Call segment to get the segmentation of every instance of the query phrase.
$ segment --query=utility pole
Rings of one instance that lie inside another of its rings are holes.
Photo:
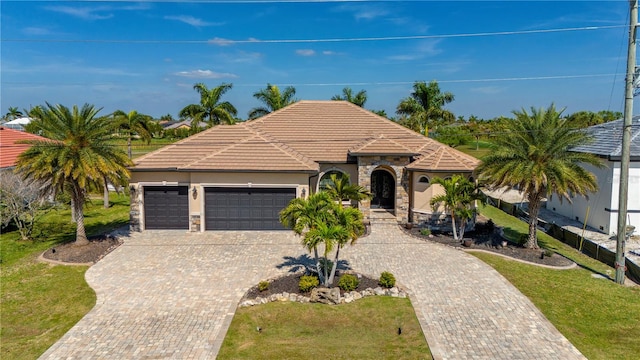
[[[630,151],[631,129],[633,113],[633,107],[634,79],[636,64],[636,30],[638,23],[638,0],[629,0],[630,12],[629,43],[628,51],[625,96],[625,106],[621,156],[619,194],[616,254],[615,271],[615,282],[619,284],[624,284],[626,267],[625,260],[626,224],[628,200],[628,183],[629,173]]]

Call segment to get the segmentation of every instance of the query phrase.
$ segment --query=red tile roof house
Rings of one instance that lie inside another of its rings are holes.
[[[385,209],[394,214],[399,223],[424,221],[435,215],[428,202],[440,187],[429,183],[431,178],[461,174],[470,177],[479,163],[477,159],[410,130],[348,102],[340,101],[300,101],[260,118],[235,125],[219,125],[134,160],[130,185],[132,195],[131,210],[131,225],[133,232],[148,229],[183,229],[193,231],[220,230],[267,230],[282,229],[277,215],[294,197],[304,197],[318,190],[320,182],[336,171],[349,174],[351,180],[371,191],[374,196],[372,200],[361,203],[359,207],[368,219],[372,209]]]
[[[9,128],[4,126],[0,126],[0,170],[10,169],[15,167],[19,155],[30,147],[30,145],[18,143],[23,140],[46,140],[46,139],[37,135]]]

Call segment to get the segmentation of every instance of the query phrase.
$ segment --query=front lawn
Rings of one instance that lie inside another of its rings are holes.
[[[4,233],[0,238],[0,285],[2,290],[0,296],[0,313],[2,317],[0,327],[0,358],[8,360],[13,359],[36,359],[76,323],[95,305],[96,297],[93,291],[85,282],[84,275],[88,267],[52,265],[38,262],[37,257],[49,247],[75,239],[75,224],[70,221],[70,210],[66,208],[51,210],[37,223],[33,241],[22,241],[17,231]],[[113,194],[111,198],[112,206],[108,209],[102,208],[102,200],[97,198],[88,204],[85,210],[85,220],[88,235],[97,235],[128,224],[129,214],[129,196]]]
[[[409,299],[396,298],[383,296],[371,296],[351,303],[332,306],[322,304],[286,302],[276,302],[238,309],[231,324],[221,348],[218,359],[296,359],[300,358],[321,359],[431,359],[431,355],[423,333]],[[398,328],[403,329],[398,335]]]

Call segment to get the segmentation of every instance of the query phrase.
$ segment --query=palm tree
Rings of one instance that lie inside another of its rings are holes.
[[[363,215],[361,211],[355,208],[349,208],[343,209],[341,206],[335,213],[334,223],[331,225],[341,230],[335,232],[334,236],[332,236],[331,241],[335,241],[337,246],[332,268],[327,282],[327,286],[333,284],[336,271],[339,260],[340,251],[347,243],[354,244],[357,239],[365,233],[365,228],[363,220]]]
[[[232,88],[232,84],[223,83],[220,85],[209,90],[206,85],[202,83],[196,83],[193,88],[200,94],[200,103],[187,105],[179,113],[179,117],[192,119],[192,122],[199,123],[201,120],[207,122],[210,127],[220,124],[234,124],[237,111],[235,107],[228,101],[221,102],[221,98],[226,92]]]
[[[19,118],[23,116],[23,113],[17,109],[19,108],[17,107],[9,107],[7,112],[4,117],[7,121],[10,121]]]
[[[415,82],[413,86],[414,90],[409,97],[402,100],[397,107],[396,111],[398,115],[408,117],[404,125],[427,136],[429,127],[437,128],[438,125],[449,123],[455,120],[455,115],[442,107],[454,100],[454,95],[449,92],[441,92],[438,84],[435,80],[427,84],[423,81]]]
[[[295,87],[287,86],[282,93],[276,85],[267,84],[267,88],[257,91],[252,95],[266,105],[264,106],[254,108],[248,113],[249,119],[255,119],[285,107],[298,101],[294,97],[296,92]]]
[[[352,89],[349,87],[345,87],[342,91],[342,95],[336,95],[331,98],[331,100],[338,100],[347,101],[356,105],[360,107],[364,107],[365,102],[367,101],[367,97],[366,90],[360,90],[357,94],[353,95]]]
[[[102,186],[105,178],[116,179],[128,178],[129,173],[127,168],[131,163],[125,152],[113,144],[112,135],[113,126],[107,117],[97,117],[98,112],[102,109],[97,109],[92,105],[86,104],[81,108],[75,106],[71,109],[61,105],[52,105],[48,103],[39,113],[40,117],[32,122],[41,134],[51,140],[38,140],[26,141],[32,146],[19,156],[16,169],[25,178],[46,183],[47,188],[55,193],[69,192],[72,200],[72,208],[76,216],[77,227],[75,245],[88,244],[84,223],[83,207],[88,189]]]
[[[536,228],[542,199],[552,194],[571,201],[571,194],[585,195],[589,192],[595,192],[598,188],[596,177],[581,165],[588,164],[602,168],[602,162],[592,154],[570,151],[573,147],[584,144],[592,139],[585,132],[573,130],[571,122],[561,118],[562,111],[557,111],[553,103],[546,109],[536,109],[532,107],[530,115],[526,110],[514,111],[515,119],[505,123],[506,135],[494,138],[494,150],[483,159],[477,170],[479,178],[488,185],[494,187],[518,187],[528,199],[529,217],[529,232],[525,247],[530,248],[538,248]]]
[[[339,203],[342,208],[342,200],[349,200],[359,202],[371,198],[371,193],[365,188],[356,184],[351,184],[349,174],[343,173],[339,178],[337,173],[332,173],[330,176],[330,180],[321,191],[328,193],[330,197]]]
[[[148,145],[150,142],[152,137],[151,132],[151,127],[149,123],[150,117],[133,110],[126,114],[123,110],[118,110],[113,113],[114,121],[115,119],[114,126],[119,132],[123,132],[127,137],[128,156],[131,160],[132,156],[132,139],[134,136],[138,136],[144,140]]]
[[[472,218],[475,212],[473,206],[475,201],[481,199],[474,184],[461,175],[457,174],[449,178],[442,179],[438,177],[432,178],[432,184],[437,184],[443,187],[444,194],[434,196],[431,200],[431,206],[438,206],[442,204],[451,217],[453,235],[455,240],[462,240],[468,219]],[[460,219],[460,226],[458,231],[456,224],[456,218]]]

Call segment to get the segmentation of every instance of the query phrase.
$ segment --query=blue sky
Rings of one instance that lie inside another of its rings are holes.
[[[457,115],[493,118],[521,108],[546,107],[552,102],[570,113],[582,110],[622,110],[628,34],[628,1],[321,1],[311,2],[289,1],[67,1],[1,1],[0,110],[4,115],[10,105],[25,109],[46,102],[68,105],[90,103],[103,108],[104,114],[117,110],[135,110],[158,117],[170,112],[175,118],[182,107],[200,100],[192,85],[200,81],[211,87],[230,82],[234,87],[222,99],[234,103],[243,119],[251,108],[261,105],[251,94],[270,84],[295,87],[297,99],[327,100],[347,86],[356,91],[363,89],[369,94],[365,107],[394,115],[398,102],[409,95],[414,81],[438,80],[442,90],[453,92],[456,100],[446,107]]]

